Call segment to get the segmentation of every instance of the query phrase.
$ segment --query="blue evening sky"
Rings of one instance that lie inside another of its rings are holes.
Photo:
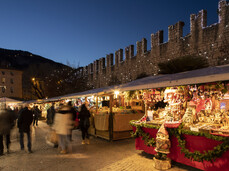
[[[148,42],[148,50],[150,47],[150,37],[151,33],[155,33],[159,30],[164,30],[164,41],[167,42],[168,26],[174,24],[179,21],[185,21],[184,32],[184,36],[190,32],[190,14],[196,14],[202,9],[206,9],[208,13],[208,26],[218,22],[217,10],[218,6],[218,0],[0,0],[1,9],[0,12],[1,23],[0,30],[0,48],[19,50],[24,50],[64,64],[69,63],[76,66],[85,66],[97,59],[104,57],[108,54],[113,53],[117,50],[133,44],[136,50],[136,41],[146,38]]]

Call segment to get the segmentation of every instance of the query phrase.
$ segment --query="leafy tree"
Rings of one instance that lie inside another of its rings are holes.
[[[169,61],[163,62],[158,64],[159,70],[160,68],[159,74],[169,74],[183,72],[198,69],[208,67],[209,65],[206,59],[200,56],[183,56]]]
[[[36,78],[32,78],[32,90],[33,96],[38,97],[36,98],[41,99],[45,98],[44,88],[42,82],[41,83],[40,79]]]
[[[87,80],[88,80],[86,76],[82,75],[82,73],[80,73],[80,68],[75,69],[70,67],[64,67],[53,71],[50,75],[45,77],[44,81],[46,89],[46,93],[48,97],[53,97],[67,94],[80,92],[83,91],[87,90],[91,87],[88,86]]]

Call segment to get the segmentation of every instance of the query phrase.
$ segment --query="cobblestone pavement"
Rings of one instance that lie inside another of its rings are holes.
[[[58,148],[54,148],[47,144],[45,140],[45,137],[50,128],[43,122],[39,120],[39,127],[32,127],[32,147],[33,153],[30,154],[25,151],[21,151],[20,148],[18,136],[16,127],[12,132],[11,136],[12,141],[11,146],[11,154],[6,154],[0,157],[0,171],[13,171],[17,170],[22,171],[68,171],[68,170],[75,171],[121,171],[150,171],[154,170],[153,165],[152,155],[147,154],[143,152],[135,150],[135,143],[134,139],[128,139],[110,142],[106,140],[100,138],[92,137],[90,139],[90,145],[81,145],[81,135],[79,130],[73,130],[72,153],[68,154],[59,154]],[[187,170],[196,170],[196,169],[175,163],[170,170],[182,171]],[[26,136],[25,135],[25,148],[26,146]]]

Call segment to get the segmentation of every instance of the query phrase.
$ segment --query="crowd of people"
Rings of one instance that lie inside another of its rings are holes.
[[[75,124],[76,120],[79,120],[79,127],[82,133],[82,144],[89,144],[89,138],[88,129],[90,125],[89,119],[90,117],[90,113],[85,104],[81,105],[81,110],[76,110],[76,108],[72,106],[72,102],[70,100],[67,104],[60,103],[59,107],[55,109],[54,102],[47,110],[46,122],[54,132],[59,140],[53,146],[59,148],[61,154],[65,154],[69,152],[70,141],[73,141],[72,134]],[[31,132],[31,126],[38,127],[39,118],[41,117],[41,110],[36,105],[32,108],[25,104],[21,109],[14,111],[10,109],[7,109],[5,105],[2,105],[0,109],[0,156],[4,154],[4,140],[5,138],[6,149],[7,153],[10,153],[10,134],[12,129],[17,125],[18,130],[19,134],[20,144],[20,148],[22,151],[25,150],[24,143],[24,136],[26,133],[27,139],[27,149],[28,153],[32,153]]]

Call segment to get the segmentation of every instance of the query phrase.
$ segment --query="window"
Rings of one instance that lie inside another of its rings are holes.
[[[2,87],[2,93],[5,93],[5,89],[6,91],[5,87]]]
[[[5,78],[2,78],[2,82],[4,85],[5,81]]]
[[[10,72],[11,76],[14,76],[14,73],[12,72]]]
[[[11,94],[12,93],[14,92],[12,86],[10,89]]]
[[[2,75],[5,75],[5,73],[6,72],[2,71]]]
[[[12,78],[10,80],[11,84],[15,83],[14,82]]]

